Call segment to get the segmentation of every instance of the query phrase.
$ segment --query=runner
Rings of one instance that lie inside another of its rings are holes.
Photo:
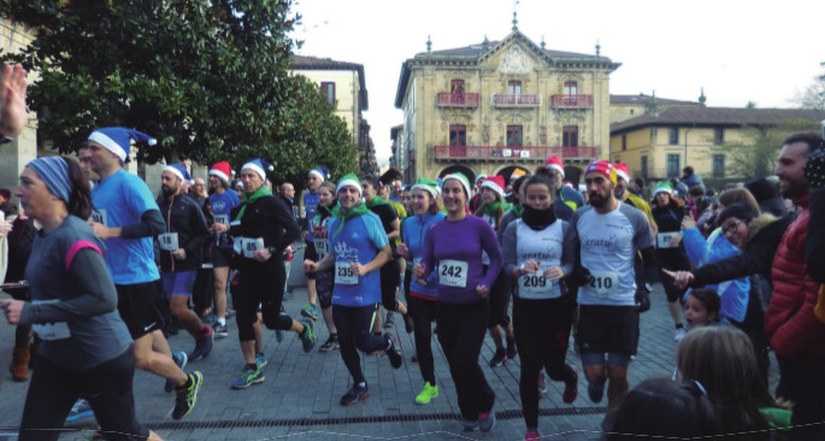
[[[408,215],[407,211],[404,205],[400,201],[400,197],[397,201],[391,198],[390,186],[396,181],[401,183],[395,179],[401,177],[401,172],[391,168],[378,178],[377,195],[392,206],[398,218],[399,222],[398,230],[399,234],[392,241],[394,249],[401,243],[400,227]],[[395,251],[391,260],[395,261],[398,267],[398,275],[396,287],[396,294],[402,287],[401,283],[403,275],[406,270],[406,260]],[[392,329],[395,325],[392,310],[387,310],[384,325],[384,329]],[[405,323],[412,323],[409,315],[404,312],[401,316]],[[390,230],[386,233],[390,236]]]
[[[166,223],[166,230],[156,238],[160,249],[160,265],[163,288],[172,314],[195,339],[195,349],[188,355],[189,362],[208,356],[213,348],[213,332],[209,326],[205,326],[197,314],[189,308],[189,302],[195,282],[196,275],[201,266],[203,244],[208,236],[206,219],[198,203],[190,196],[181,192],[181,182],[189,180],[189,175],[184,165],[178,162],[164,167],[161,174],[162,195],[156,200]]]
[[[416,403],[422,405],[428,404],[434,398],[438,397],[439,392],[435,376],[433,354],[431,345],[432,335],[431,323],[436,319],[437,281],[437,274],[431,274],[425,278],[411,278],[407,293],[410,315],[413,321],[417,361],[424,381],[424,387],[415,399]],[[402,227],[403,242],[398,248],[398,252],[410,261],[410,268],[420,263],[423,254],[424,238],[425,234],[431,227],[445,218],[444,214],[439,212],[436,202],[437,182],[421,177],[412,188],[412,206],[414,215],[407,218]]]
[[[212,249],[212,256],[214,283],[214,310],[216,317],[216,321],[213,325],[213,331],[216,337],[228,337],[228,330],[226,325],[227,307],[227,285],[231,259],[231,252],[228,237],[224,234],[215,234],[215,243]],[[241,203],[236,192],[230,190],[231,165],[226,161],[222,161],[213,165],[209,171],[209,182],[211,193],[208,199],[208,203],[212,210],[212,215],[215,223],[229,225],[231,211]]]
[[[164,220],[146,182],[122,169],[122,165],[128,157],[131,141],[153,145],[155,140],[142,132],[120,127],[110,127],[94,130],[88,138],[92,169],[100,178],[92,191],[93,212],[91,226],[97,237],[104,241],[107,249],[104,258],[118,293],[118,309],[134,341],[132,347],[137,368],[149,371],[174,383],[177,393],[173,419],[181,419],[190,413],[196,404],[198,392],[203,382],[203,375],[198,370],[186,375],[182,369],[185,362],[184,357],[173,358],[168,343],[161,330],[165,325],[162,311],[165,301],[160,290],[160,276],[155,262],[152,238],[164,232]]]
[[[349,406],[369,397],[369,388],[362,371],[357,350],[367,353],[383,350],[394,369],[400,368],[403,361],[390,334],[376,335],[371,332],[378,310],[378,304],[381,298],[381,282],[378,270],[392,257],[389,242],[379,219],[361,200],[362,188],[357,176],[351,173],[343,177],[336,188],[338,204],[332,212],[333,218],[328,221],[328,254],[319,262],[304,260],[305,272],[319,272],[334,268],[333,317],[339,336],[341,356],[353,380],[353,386],[340,400],[340,405]]]
[[[305,227],[305,235],[306,247],[304,251],[304,258],[313,261],[320,261],[317,251],[315,247],[314,236],[310,222],[315,217],[317,213],[319,202],[319,197],[318,192],[322,183],[329,179],[329,171],[321,166],[313,169],[308,173],[307,190],[303,195],[301,202],[301,212],[305,213],[306,220]],[[313,320],[317,320],[317,309],[318,299],[317,286],[314,273],[307,273],[307,288],[308,302],[301,312],[302,315]]]
[[[232,383],[233,389],[244,389],[263,382],[265,378],[262,370],[266,359],[262,353],[256,351],[256,336],[253,325],[258,321],[257,310],[260,304],[264,324],[271,329],[290,330],[296,333],[302,341],[304,352],[310,352],[316,342],[312,321],[307,319],[299,322],[280,312],[284,291],[285,270],[282,251],[300,235],[300,230],[289,209],[265,187],[267,163],[261,159],[255,159],[245,163],[241,169],[241,179],[244,185],[245,192],[242,204],[232,211],[230,225],[216,223],[209,229],[214,233],[230,232],[234,239],[235,251],[239,255],[238,264],[240,275],[239,295],[234,298],[240,345],[245,364],[241,376]]]
[[[514,360],[517,354],[517,348],[513,331],[513,327],[508,312],[510,300],[509,286],[506,274],[500,273],[490,289],[489,304],[489,316],[488,329],[496,348],[495,352],[489,363],[492,368],[504,364],[508,360]],[[505,201],[504,178],[500,176],[493,176],[487,178],[482,184],[482,206],[473,214],[484,219],[496,232],[501,226],[504,215],[510,211],[511,205]],[[489,257],[485,252],[482,256],[482,264],[489,267]],[[502,339],[502,328],[506,334],[507,348],[505,349]]]
[[[26,279],[30,284],[32,296],[31,302],[19,300],[0,300],[0,306],[10,324],[31,324],[42,339],[20,424],[19,440],[57,440],[72,404],[82,396],[89,400],[102,433],[109,439],[123,440],[146,439],[160,440],[158,436],[136,420],[132,387],[135,362],[129,331],[117,311],[117,292],[102,257],[104,245],[87,224],[92,209],[88,180],[75,160],[55,156],[35,159],[24,168],[16,194],[28,215],[43,225],[32,246],[31,261],[36,263],[27,266]]]
[[[575,242],[579,249],[577,273],[581,287],[578,294],[580,317],[578,328],[578,342],[591,401],[598,403],[603,398],[605,382],[609,379],[608,400],[611,408],[628,388],[627,375],[630,357],[636,353],[639,331],[635,297],[637,289],[634,265],[635,254],[641,250],[643,262],[652,263],[653,239],[648,222],[640,211],[618,201],[614,194],[617,173],[612,163],[602,160],[593,162],[586,167],[585,180],[591,205],[576,212],[571,222]]]
[[[331,218],[333,210],[336,204],[336,188],[333,182],[323,182],[318,191],[318,205],[317,214],[309,220],[314,242],[314,248],[318,257],[317,262],[321,261],[328,253],[328,223]],[[324,320],[329,332],[329,336],[326,342],[319,347],[319,352],[327,352],[340,348],[337,331],[333,318],[332,299],[334,283],[334,272],[331,267],[330,270],[313,273],[319,302]]]
[[[436,318],[438,338],[450,366],[451,375],[456,387],[464,430],[471,431],[478,427],[485,432],[489,431],[495,426],[495,414],[492,410],[495,400],[495,394],[477,363],[489,317],[488,297],[492,286],[501,269],[501,252],[495,233],[486,221],[477,217],[467,215],[466,206],[470,191],[470,183],[464,175],[457,173],[448,175],[444,178],[442,192],[447,214],[445,221],[436,224],[426,233],[422,262],[414,267],[414,277],[423,278],[437,269],[439,279]],[[485,273],[481,257],[483,251],[490,257],[490,264]]]
[[[572,188],[563,184],[565,175],[563,163],[557,156],[551,156],[546,162],[544,168],[548,171],[554,186],[554,209],[557,218],[566,221],[570,221],[574,213],[585,205],[584,200],[580,194]]]
[[[553,207],[553,184],[547,177],[540,175],[529,178],[524,185],[526,198],[523,216],[507,226],[503,234],[504,272],[512,278],[514,298],[513,319],[521,363],[520,393],[527,430],[525,440],[538,440],[538,407],[539,397],[535,380],[543,368],[553,380],[565,382],[563,401],[569,404],[576,400],[577,392],[577,369],[565,363],[565,359],[575,303],[562,279],[572,272],[575,256],[575,247],[569,229],[569,223],[556,219]]]

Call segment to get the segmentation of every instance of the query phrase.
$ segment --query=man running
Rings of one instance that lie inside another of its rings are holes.
[[[228,337],[228,329],[226,324],[227,306],[227,296],[226,292],[231,256],[231,248],[227,235],[219,233],[215,235],[215,244],[212,255],[214,283],[214,310],[216,317],[216,321],[212,328],[216,337]],[[229,226],[230,212],[241,203],[236,191],[231,190],[230,186],[232,173],[230,164],[226,161],[222,161],[213,165],[209,171],[209,182],[211,193],[208,199],[208,204],[211,208],[214,222]]]
[[[198,370],[187,375],[174,361],[167,341],[161,331],[164,321],[160,306],[164,300],[158,286],[160,277],[154,258],[152,237],[163,232],[164,222],[158,206],[145,182],[121,168],[127,158],[132,141],[153,145],[156,141],[144,133],[120,127],[96,129],[88,138],[92,169],[100,178],[92,191],[94,209],[91,225],[95,233],[106,245],[105,260],[118,294],[118,309],[132,336],[136,367],[171,380],[176,386],[176,404],[172,415],[174,419],[181,419],[190,413],[196,404],[198,392],[203,382],[203,375]]]

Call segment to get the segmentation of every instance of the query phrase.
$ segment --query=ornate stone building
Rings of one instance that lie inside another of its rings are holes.
[[[397,89],[395,104],[404,114],[403,125],[394,130],[395,164],[410,181],[418,177],[439,177],[454,171],[462,171],[472,180],[478,174],[499,174],[508,179],[515,168],[534,169],[553,155],[561,157],[566,165],[568,178],[577,181],[583,165],[598,157],[606,157],[609,145],[610,104],[609,74],[621,65],[599,55],[589,55],[545,49],[545,43],[535,44],[514,26],[512,33],[499,42],[488,41],[460,48],[432,51],[430,41],[426,52],[417,54],[403,63]]]

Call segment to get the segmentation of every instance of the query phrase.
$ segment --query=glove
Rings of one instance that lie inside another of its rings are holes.
[[[812,188],[820,188],[825,185],[825,149],[819,148],[809,153],[804,165],[804,171],[806,179]]]

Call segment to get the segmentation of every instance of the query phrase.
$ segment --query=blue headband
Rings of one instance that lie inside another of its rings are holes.
[[[69,176],[69,166],[61,156],[40,157],[26,164],[37,173],[48,189],[52,194],[61,199],[68,205],[69,202],[72,186]]]

